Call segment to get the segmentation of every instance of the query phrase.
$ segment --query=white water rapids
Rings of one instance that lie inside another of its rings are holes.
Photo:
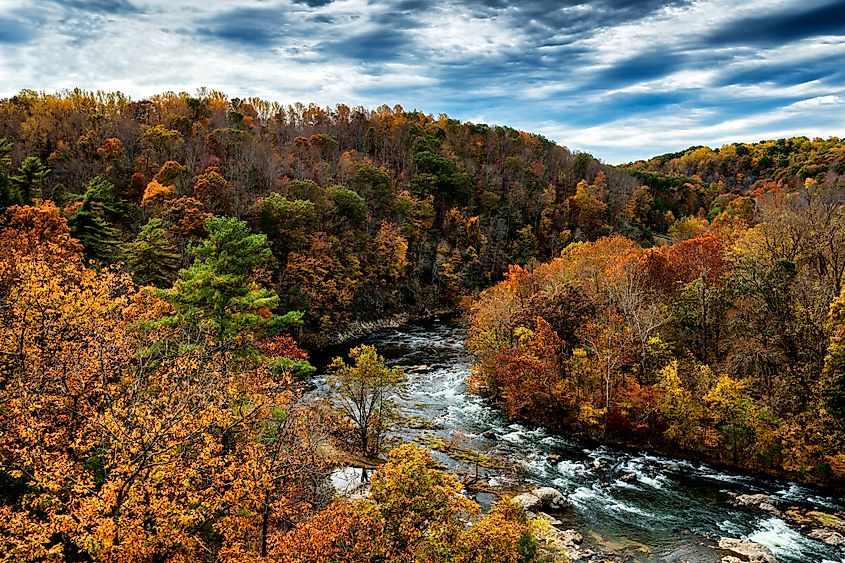
[[[841,500],[826,492],[787,482],[718,469],[702,464],[572,439],[510,421],[479,397],[467,394],[465,384],[471,361],[462,345],[466,334],[460,326],[438,322],[428,326],[410,326],[378,332],[363,341],[375,345],[390,364],[403,366],[409,376],[407,391],[400,400],[404,416],[435,422],[437,429],[402,430],[399,437],[408,440],[432,434],[501,460],[503,469],[479,471],[491,485],[539,484],[560,489],[569,499],[573,507],[559,516],[566,527],[580,530],[589,546],[607,553],[625,554],[622,560],[719,562],[723,553],[713,547],[721,536],[749,539],[769,547],[780,562],[820,562],[845,563],[845,551],[810,538],[792,524],[756,507],[737,507],[730,504],[731,494],[767,494],[783,508],[791,506],[833,512],[845,509]],[[475,470],[436,451],[434,457],[458,473],[470,473]],[[481,493],[477,499],[483,504],[490,503],[490,495]],[[338,347],[333,354],[342,355],[346,350]]]

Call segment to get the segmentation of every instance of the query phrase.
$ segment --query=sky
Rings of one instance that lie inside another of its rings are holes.
[[[120,90],[136,99],[167,91],[195,93],[200,86],[221,90],[233,97],[259,96],[272,101],[375,107],[388,104],[468,121],[505,125],[540,134],[574,150],[586,151],[609,163],[622,163],[696,145],[713,146],[797,135],[813,137],[845,136],[845,0],[552,0],[509,2],[501,0],[202,0],[0,0],[0,96],[12,96],[23,88],[51,92],[67,88]]]

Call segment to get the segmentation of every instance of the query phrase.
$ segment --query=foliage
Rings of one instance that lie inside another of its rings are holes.
[[[283,531],[283,523],[300,517],[319,496],[313,486],[326,462],[319,449],[325,424],[318,406],[301,403],[296,389],[286,378],[276,376],[263,359],[234,365],[218,350],[202,345],[176,354],[169,328],[142,333],[133,328],[142,320],[158,319],[168,307],[147,293],[136,293],[127,275],[87,267],[79,245],[55,206],[45,202],[35,207],[10,207],[0,234],[0,287],[2,291],[0,350],[0,551],[4,560],[148,561],[241,560],[267,556],[267,549]]]
[[[242,346],[239,336],[245,334],[269,334],[288,329],[298,323],[302,315],[293,311],[278,316],[271,311],[279,305],[279,299],[275,292],[260,285],[263,273],[273,257],[265,236],[253,234],[245,223],[234,218],[212,217],[205,220],[209,237],[190,251],[197,259],[191,267],[181,270],[174,286],[160,294],[173,306],[173,314],[162,319],[166,324],[180,327],[185,332],[200,340],[207,336],[222,345]]]
[[[492,507],[487,515],[478,518],[479,506],[460,494],[461,486],[457,479],[436,468],[429,453],[413,445],[404,445],[391,452],[388,462],[379,468],[372,478],[372,499],[350,502],[338,501],[288,534],[280,548],[282,560],[298,563],[317,563],[339,561],[398,561],[434,563],[445,561],[464,563],[528,563],[535,560],[537,546],[521,508],[504,501]],[[467,527],[466,518],[474,521]]]
[[[353,363],[349,365],[341,358],[334,358],[326,381],[334,390],[336,407],[349,421],[357,438],[357,447],[365,457],[376,457],[382,452],[386,435],[397,415],[397,406],[393,397],[405,380],[405,374],[400,367],[388,368],[374,346],[363,345],[350,349],[349,356]]]
[[[169,234],[163,226],[163,222],[159,219],[151,219],[140,231],[134,241],[126,245],[127,267],[140,284],[150,284],[160,287],[169,287],[174,281],[181,262],[181,256],[176,245]]]
[[[671,228],[678,242],[645,250],[622,236],[570,244],[557,259],[530,270],[513,267],[504,281],[481,293],[471,312],[470,347],[477,361],[470,379],[471,388],[498,400],[509,416],[595,436],[650,445],[671,451],[678,448],[704,458],[774,472],[787,471],[810,480],[840,479],[841,473],[833,474],[845,446],[842,418],[841,304],[845,243],[841,236],[845,206],[841,193],[811,184],[793,193],[765,193],[754,199],[755,224],[684,221],[697,228]]]
[[[121,233],[114,225],[113,221],[121,214],[122,205],[115,192],[113,184],[97,176],[86,185],[85,191],[80,200],[68,207],[69,213],[68,223],[72,233],[83,245],[87,257],[108,263],[116,260],[120,257],[119,244]]]

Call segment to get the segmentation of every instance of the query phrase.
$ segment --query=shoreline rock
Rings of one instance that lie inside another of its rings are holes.
[[[845,546],[845,536],[837,532],[829,529],[817,528],[812,530],[808,533],[808,537],[821,541],[826,544],[832,546]]]
[[[542,528],[538,533],[538,538],[542,544],[556,551],[565,553],[569,560],[574,561],[584,560],[596,555],[594,551],[588,548],[584,548],[580,545],[583,540],[583,536],[577,531],[573,529],[565,530],[561,530],[551,526]]]
[[[776,507],[777,501],[768,495],[762,494],[730,494],[734,497],[732,503],[736,506],[748,506],[755,507],[775,515],[781,515],[780,510]]]
[[[767,547],[752,541],[733,538],[724,537],[719,540],[718,545],[720,549],[730,553],[722,558],[722,563],[778,563],[778,561]]]
[[[548,510],[554,512],[558,512],[570,506],[568,500],[559,490],[549,487],[538,487],[529,492],[525,492],[514,496],[512,500],[520,505],[527,512],[539,512],[542,510]]]

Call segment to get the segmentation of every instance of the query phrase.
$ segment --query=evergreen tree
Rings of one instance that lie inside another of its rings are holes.
[[[87,185],[79,206],[68,220],[72,235],[83,244],[86,256],[90,259],[96,259],[107,263],[117,260],[120,255],[119,231],[111,223],[110,218],[118,216],[121,210],[120,199],[115,195],[114,185],[98,176],[91,180]]]
[[[12,186],[10,175],[11,169],[11,159],[10,155],[12,148],[12,144],[8,142],[5,138],[0,138],[0,211],[18,202]]]
[[[41,187],[44,181],[49,175],[51,171],[38,157],[30,156],[23,160],[18,170],[17,174],[10,178],[13,188],[18,200],[22,204],[30,204],[34,198],[42,197]]]
[[[139,282],[143,284],[150,284],[160,287],[169,287],[175,279],[181,262],[181,256],[178,249],[169,236],[160,219],[155,218],[144,225],[134,241],[126,245],[127,266]]]
[[[231,343],[244,334],[275,334],[301,322],[301,313],[291,311],[282,316],[271,313],[280,304],[276,292],[261,286],[258,281],[264,277],[262,270],[272,265],[273,257],[265,235],[253,234],[245,222],[229,217],[210,217],[205,221],[209,237],[190,251],[197,259],[191,267],[181,270],[173,288],[163,294],[175,309],[175,314],[164,319],[169,324],[198,329],[200,334],[210,335],[220,343]]]

